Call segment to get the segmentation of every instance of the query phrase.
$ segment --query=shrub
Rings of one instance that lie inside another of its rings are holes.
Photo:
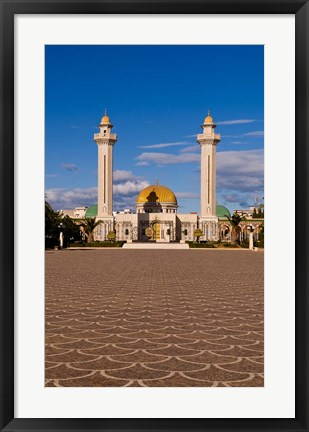
[[[240,246],[236,243],[230,242],[220,242],[217,247],[228,248],[237,248]]]
[[[46,237],[45,238],[45,249],[54,249],[54,247],[59,245],[59,240],[54,238]]]
[[[214,248],[216,247],[214,243],[215,242],[206,242],[200,243],[191,241],[187,241],[185,242],[189,244],[189,248]]]
[[[249,248],[249,241],[248,239],[244,239],[240,244],[240,247],[243,248]]]
[[[86,242],[80,243],[75,243],[70,245],[71,248],[78,247],[122,247],[125,242],[126,244],[126,241],[118,241],[114,242],[108,241],[93,241],[95,242],[85,243]]]
[[[223,242],[219,240],[220,241],[208,241],[197,243],[199,242],[190,241],[186,241],[190,248],[239,248],[239,246],[237,243],[227,242]]]
[[[110,231],[107,235],[107,239],[112,242],[115,242],[116,240],[116,232],[114,231]]]
[[[254,241],[254,245],[255,247],[264,248],[264,238]]]
[[[196,239],[199,240],[199,238],[203,236],[203,233],[201,229],[197,228],[198,229],[195,229],[194,233],[194,237],[198,238]]]

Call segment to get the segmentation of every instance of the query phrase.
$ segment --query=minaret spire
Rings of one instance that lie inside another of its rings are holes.
[[[216,147],[220,140],[220,134],[216,134],[215,131],[216,126],[210,113],[210,109],[208,109],[208,114],[204,121],[203,126],[202,124],[203,133],[197,135],[197,140],[201,148],[201,211],[200,215],[202,220],[212,220],[216,219]]]
[[[112,221],[113,215],[113,171],[113,147],[117,140],[117,135],[112,132],[113,125],[112,125],[108,116],[106,108],[105,109],[105,114],[99,125],[100,131],[99,133],[94,134],[94,140],[98,147],[98,212],[97,217],[105,221],[105,220]]]

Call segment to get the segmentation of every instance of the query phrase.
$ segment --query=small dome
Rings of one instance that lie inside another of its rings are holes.
[[[154,203],[167,203],[177,205],[177,200],[175,195],[172,190],[162,185],[156,185],[152,185],[147,187],[140,192],[136,201],[137,204]]]
[[[204,125],[206,123],[214,123],[213,119],[210,114],[209,112],[208,114],[204,121]]]
[[[98,212],[98,205],[96,204],[97,205],[93,205],[88,208],[85,214],[85,218],[93,218],[97,216]]]
[[[231,214],[229,210],[224,206],[220,205],[216,205],[216,216],[219,218],[223,218],[228,216],[231,217]]]
[[[110,124],[110,118],[105,114],[102,118],[101,120],[101,124]]]

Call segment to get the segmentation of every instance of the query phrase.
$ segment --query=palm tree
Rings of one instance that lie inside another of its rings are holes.
[[[244,216],[245,215],[241,216],[237,213],[234,213],[231,217],[227,215],[225,215],[228,219],[231,225],[231,241],[234,242],[239,242],[239,234],[241,231],[240,223],[245,220],[246,220]]]
[[[96,218],[86,218],[82,224],[81,222],[81,225],[84,229],[87,235],[87,243],[89,243],[93,241],[93,233],[95,229],[98,225],[102,223],[102,221],[100,220],[96,221]]]

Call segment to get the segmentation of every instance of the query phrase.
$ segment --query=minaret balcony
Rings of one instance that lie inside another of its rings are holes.
[[[215,134],[211,135],[205,134],[198,134],[197,137],[197,141],[208,140],[220,141],[220,134]]]
[[[113,133],[98,133],[94,134],[94,140],[104,138],[115,140],[117,140],[117,134]]]

